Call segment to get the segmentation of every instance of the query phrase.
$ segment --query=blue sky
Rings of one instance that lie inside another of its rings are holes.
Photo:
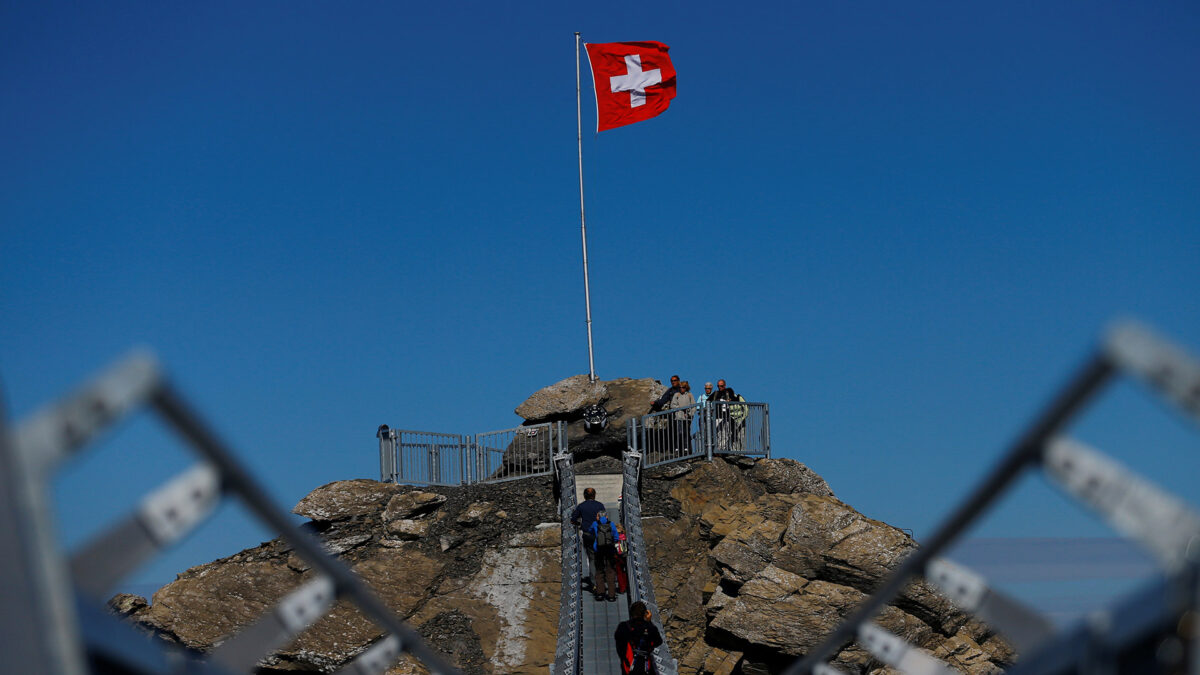
[[[6,4],[0,29],[0,378],[9,415],[22,418],[137,344],[155,348],[177,383],[287,506],[331,479],[378,476],[373,431],[378,424],[469,433],[514,425],[513,408],[539,387],[586,370],[575,153],[574,30],[590,41],[659,40],[670,45],[680,88],[670,111],[652,121],[596,135],[590,100],[584,99],[584,144],[596,361],[599,376],[723,378],[749,398],[771,403],[774,448],[825,475],[840,497],[870,516],[927,536],[1087,353],[1111,318],[1134,315],[1200,351],[1195,291],[1200,278],[1200,12],[1190,3],[762,3],[735,9],[724,3],[649,3],[631,9],[561,3],[273,3]],[[76,543],[133,504],[138,493],[188,465],[188,453],[143,415],[68,468],[54,486],[65,541]],[[1196,427],[1130,383],[1107,391],[1074,431],[1194,503],[1200,451]],[[1035,477],[1023,482],[973,533],[986,538],[1103,537],[1109,533]],[[130,581],[145,584],[267,538],[230,507],[192,540]]]

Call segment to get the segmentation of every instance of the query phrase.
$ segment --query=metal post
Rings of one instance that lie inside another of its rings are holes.
[[[594,364],[590,303],[590,293],[588,267],[586,225],[584,202],[584,186],[582,162],[582,137],[581,116],[580,57],[579,53],[580,33],[575,31],[577,90],[577,132],[581,225],[585,295],[586,321],[588,343],[589,365],[589,380],[594,383],[597,379]]]
[[[378,428],[377,435],[379,441],[380,463],[380,482],[396,482],[395,455],[395,434],[389,428],[385,423]]]
[[[467,475],[466,454],[466,450],[460,440],[457,444],[459,469],[458,481],[460,485],[466,485],[468,482]]]
[[[765,445],[765,450],[766,456],[769,460],[771,457],[770,430],[769,429],[769,404],[763,403],[763,438]]]
[[[706,402],[704,413],[705,418],[704,422],[706,439],[705,443],[706,449],[706,457],[707,461],[711,462],[713,458],[713,452],[715,429],[713,424],[712,405]]]

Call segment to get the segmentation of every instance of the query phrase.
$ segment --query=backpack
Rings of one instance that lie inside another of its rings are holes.
[[[745,419],[748,413],[747,406],[743,405],[730,405],[730,416],[736,421],[741,421]],[[736,401],[743,403],[747,402],[740,394],[736,396]]]
[[[651,657],[649,629],[645,622],[630,622],[630,628],[633,659],[629,671],[630,675],[647,675],[656,671]]]
[[[596,550],[600,550],[614,545],[613,530],[613,526],[611,521],[606,523],[597,522],[595,541]]]

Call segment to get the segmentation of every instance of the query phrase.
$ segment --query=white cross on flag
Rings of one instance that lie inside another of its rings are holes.
[[[676,94],[676,74],[668,54],[669,46],[658,42],[650,41],[590,44],[585,45],[595,84],[597,108],[597,132],[649,119],[665,111]]]

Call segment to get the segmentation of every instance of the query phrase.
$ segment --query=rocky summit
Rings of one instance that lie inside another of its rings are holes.
[[[847,616],[916,545],[903,531],[864,516],[836,498],[825,480],[803,464],[789,459],[716,458],[650,468],[643,473],[643,526],[662,623],[682,674],[776,673],[814,646]],[[458,487],[410,487],[362,479],[338,481],[319,487],[297,504],[293,512],[311,519],[306,527],[377,591],[386,604],[452,662],[468,673],[545,673],[553,661],[561,584],[560,529],[550,476]],[[275,540],[187,571],[151,597],[115,596],[109,606],[159,637],[206,651],[259,616],[286,594],[311,578],[312,570],[281,540]],[[517,409],[531,423],[559,419],[569,422],[571,448],[585,464],[610,463],[624,445],[624,418],[642,414],[662,386],[649,379],[591,383],[581,375],[540,391]],[[1012,661],[1012,650],[984,626],[957,611],[937,592],[917,581],[876,618],[881,625],[967,674],[996,673]],[[382,631],[348,605],[340,604],[295,641],[259,664],[263,673],[333,672],[378,639]],[[833,663],[848,673],[892,672],[852,643],[838,652]],[[602,435],[585,435],[578,412],[594,402],[606,405],[614,418]],[[405,657],[388,673],[421,673],[424,668]],[[577,480],[587,487],[586,471]]]

